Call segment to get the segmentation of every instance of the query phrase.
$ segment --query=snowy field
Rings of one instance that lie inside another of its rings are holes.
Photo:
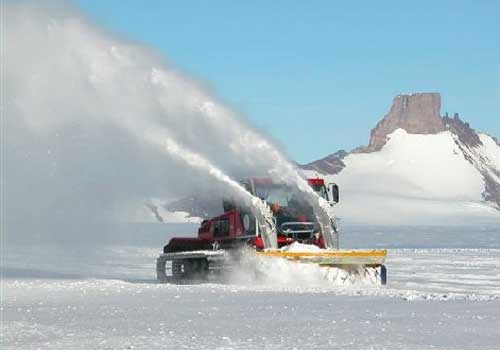
[[[26,248],[19,243],[10,243],[4,251],[2,266],[2,349],[309,349],[498,349],[500,333],[500,228],[492,226],[463,228],[423,227],[345,227],[342,243],[345,248],[386,247],[391,251],[387,262],[389,282],[385,287],[333,286],[321,280],[306,278],[300,273],[287,279],[286,283],[259,283],[250,281],[226,284],[162,285],[155,282],[154,263],[164,237],[149,237],[146,245],[129,239],[128,245],[84,246],[69,248],[65,245],[43,244]]]

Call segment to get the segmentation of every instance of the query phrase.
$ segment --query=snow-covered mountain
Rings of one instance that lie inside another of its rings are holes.
[[[500,145],[494,137],[477,132],[455,114],[454,118],[440,116],[440,95],[436,93],[419,93],[396,96],[389,112],[371,132],[369,146],[358,148],[350,152],[340,151],[314,162],[301,166],[310,176],[317,172],[325,175],[340,185],[343,193],[342,204],[338,206],[338,214],[351,222],[431,224],[462,223],[473,221],[500,222]]]

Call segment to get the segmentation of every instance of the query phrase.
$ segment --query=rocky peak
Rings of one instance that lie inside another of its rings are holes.
[[[482,144],[481,140],[475,130],[470,127],[469,123],[462,121],[457,113],[455,113],[453,119],[447,116],[443,117],[444,124],[445,122],[445,127],[457,135],[459,140],[464,144],[470,147],[474,147]]]
[[[419,134],[434,134],[445,130],[445,124],[443,120],[440,116],[441,98],[439,93],[415,93],[413,94],[405,94],[397,95],[394,99],[390,110],[371,132],[370,140],[368,150],[373,151],[381,150],[386,141],[386,136],[399,128],[405,129],[408,133]]]

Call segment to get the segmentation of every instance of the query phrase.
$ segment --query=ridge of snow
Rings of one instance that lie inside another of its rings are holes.
[[[481,194],[484,188],[484,183],[481,175],[464,157],[457,146],[451,132],[447,131],[432,135],[408,134],[404,129],[398,129],[389,135],[387,144],[378,152],[352,154],[343,159],[347,167],[335,177],[337,181],[345,186],[355,185],[357,189],[366,193],[381,194],[396,194],[425,199],[446,199],[475,201],[482,199]]]
[[[500,155],[495,151],[498,147],[490,137],[483,135],[484,145],[472,150],[460,143],[455,135],[449,131],[429,135],[409,134],[404,129],[397,129],[388,136],[388,141],[380,151],[368,153],[353,153],[344,158],[345,167],[339,174],[327,176],[328,180],[335,182],[339,185],[342,194],[337,210],[340,217],[351,222],[366,222],[386,224],[448,224],[452,222],[456,224],[467,223],[473,221],[500,222],[500,214],[494,205],[484,201],[482,196],[485,189],[485,184],[482,172],[484,168],[470,162],[471,158],[481,165],[487,157],[487,169],[491,174],[495,175],[491,168],[497,168]]]

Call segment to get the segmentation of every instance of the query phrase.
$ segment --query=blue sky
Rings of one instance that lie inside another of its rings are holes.
[[[458,112],[477,129],[500,137],[500,1],[308,1],[181,1],[79,0],[78,4],[95,21],[117,33],[154,47],[163,52],[174,65],[207,83],[220,98],[283,144],[290,156],[300,162],[308,162],[327,155],[339,149],[350,149],[368,142],[369,132],[388,110],[394,96],[400,92],[437,91],[442,93],[442,114]]]

